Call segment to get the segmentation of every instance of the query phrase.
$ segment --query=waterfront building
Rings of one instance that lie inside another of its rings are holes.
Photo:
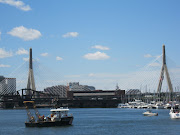
[[[0,76],[0,95],[14,94],[16,91],[16,78],[5,78],[4,76]]]
[[[125,95],[125,90],[97,90],[93,91],[68,91],[68,98],[71,99],[79,99],[94,100],[114,100],[123,99]]]
[[[80,85],[79,82],[70,82],[69,85],[69,91],[91,91],[95,90],[95,87],[93,86],[84,85]]]
[[[60,98],[67,98],[67,92],[69,89],[69,87],[64,85],[58,85],[56,86],[48,87],[44,89],[44,92],[49,93],[51,95],[55,95],[59,97]]]

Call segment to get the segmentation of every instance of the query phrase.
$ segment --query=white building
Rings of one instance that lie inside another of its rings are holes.
[[[67,96],[67,92],[69,88],[68,86],[62,85],[58,85],[56,86],[48,87],[44,89],[44,92],[48,92],[49,94],[59,96],[61,98],[66,98]]]
[[[4,76],[0,76],[0,95],[13,94],[16,92],[16,78],[5,78]]]
[[[79,85],[79,82],[70,82],[69,85],[69,91],[90,91],[95,90],[95,87],[93,86],[83,85]]]

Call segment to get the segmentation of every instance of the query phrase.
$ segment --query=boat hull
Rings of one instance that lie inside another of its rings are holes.
[[[61,118],[61,121],[48,121],[34,122],[25,122],[26,127],[48,127],[59,126],[72,125],[73,117],[72,115],[71,117]]]
[[[158,116],[158,113],[146,112],[144,112],[143,115],[146,116]]]
[[[158,113],[154,113],[152,114],[142,114],[145,116],[158,116]]]

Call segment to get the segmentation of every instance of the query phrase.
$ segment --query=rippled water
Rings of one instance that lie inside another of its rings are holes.
[[[37,135],[35,134],[44,135],[55,135],[59,134],[64,135],[121,135],[119,134],[126,135],[180,135],[180,120],[171,120],[169,116],[169,110],[153,110],[154,112],[158,112],[159,116],[146,117],[141,114],[146,110],[136,109],[130,109],[108,108],[79,108],[77,109],[70,109],[70,113],[72,113],[74,117],[73,125],[71,126],[60,127],[32,128],[27,128],[24,123],[27,118],[26,114],[26,110],[0,110],[0,135],[10,135],[8,134],[18,135],[22,134],[29,135]],[[49,115],[49,109],[39,109],[40,114]]]

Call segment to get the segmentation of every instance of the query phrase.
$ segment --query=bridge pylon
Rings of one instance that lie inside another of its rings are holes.
[[[161,91],[162,85],[164,78],[164,74],[165,74],[168,86],[170,92],[172,93],[173,91],[173,89],[171,81],[168,70],[166,63],[165,47],[165,45],[163,45],[163,46],[163,55],[162,60],[163,58],[162,62],[163,61],[160,75],[159,82],[157,90],[158,93],[162,92]]]
[[[28,78],[27,89],[36,90],[34,76],[33,71],[33,67],[32,52],[32,48],[30,48],[29,51],[29,69]],[[32,96],[30,95],[32,95],[32,91],[27,91],[26,95]]]

